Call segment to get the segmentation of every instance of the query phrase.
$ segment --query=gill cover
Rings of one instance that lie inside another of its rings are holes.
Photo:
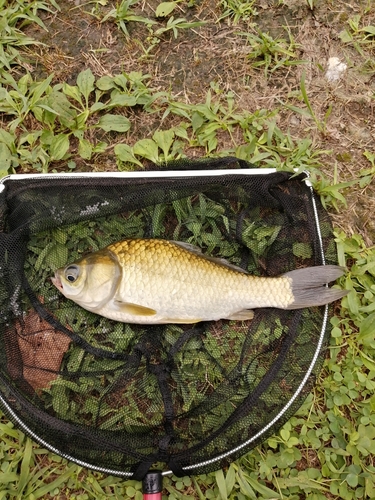
[[[62,293],[90,311],[94,311],[100,308],[112,298],[116,291],[121,275],[121,268],[115,255],[107,249],[92,253],[85,257],[58,270],[57,274],[61,281]]]

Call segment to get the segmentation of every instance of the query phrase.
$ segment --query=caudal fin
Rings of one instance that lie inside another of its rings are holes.
[[[282,275],[292,280],[292,289],[294,300],[286,309],[297,309],[328,304],[341,298],[346,295],[349,291],[329,288],[324,285],[335,280],[344,274],[345,269],[339,266],[333,265],[325,265],[305,268],[291,271]]]

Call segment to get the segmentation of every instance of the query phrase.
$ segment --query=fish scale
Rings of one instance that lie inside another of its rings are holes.
[[[239,310],[260,307],[286,307],[293,299],[289,278],[256,278],[205,258],[203,254],[194,254],[176,244],[162,240],[129,240],[113,244],[108,247],[117,257],[126,275],[136,277],[136,279],[122,279],[117,294],[126,301],[134,300],[158,311],[165,310],[165,300],[159,289],[166,290],[166,296],[175,295],[175,310],[178,318],[195,314],[195,319],[205,317],[208,311],[219,319],[227,310],[227,315]],[[145,285],[141,293],[134,287],[141,283]]]
[[[249,275],[241,269],[224,260],[204,255],[201,250],[187,243],[153,239],[128,239],[110,245],[102,250],[92,253],[76,262],[56,271],[54,283],[64,295],[89,310],[117,321],[146,324],[175,323],[193,323],[199,321],[226,319],[246,320],[253,316],[252,308],[273,307],[285,309],[294,309],[327,303],[345,295],[346,291],[330,289],[324,285],[342,275],[344,270],[337,266],[320,266],[295,270],[278,277],[258,277]]]

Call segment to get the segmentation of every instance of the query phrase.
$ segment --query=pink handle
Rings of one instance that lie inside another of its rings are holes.
[[[159,470],[155,470],[147,473],[143,480],[143,500],[162,500],[162,475]]]

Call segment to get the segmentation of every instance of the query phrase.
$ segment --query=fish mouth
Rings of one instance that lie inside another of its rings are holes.
[[[57,273],[58,272],[55,272],[55,276],[50,278],[52,282],[59,290],[63,290],[62,284],[60,278]]]

